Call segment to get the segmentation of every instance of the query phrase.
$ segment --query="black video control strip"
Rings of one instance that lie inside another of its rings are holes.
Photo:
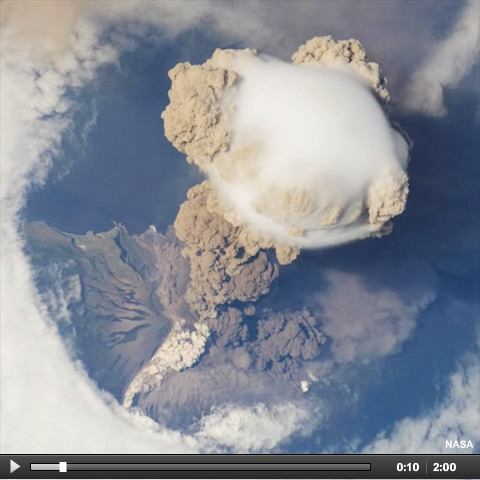
[[[187,479],[335,479],[442,479],[480,479],[480,455],[466,455],[0,455],[0,478],[37,479]]]

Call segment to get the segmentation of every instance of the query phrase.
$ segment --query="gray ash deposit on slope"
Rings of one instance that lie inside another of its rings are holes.
[[[183,299],[188,277],[188,263],[180,254],[180,250],[173,235],[164,236],[151,229],[139,236],[129,236],[123,227],[116,226],[108,232],[78,236],[61,232],[42,223],[26,224],[27,252],[37,273],[36,280],[39,291],[59,329],[75,357],[82,361],[91,377],[104,389],[108,391],[121,401],[125,390],[144,363],[148,361],[167,336],[171,328],[171,319],[180,314],[189,320],[189,311]]]
[[[269,404],[281,401],[306,402],[304,394],[309,383],[309,372],[319,357],[326,339],[319,329],[318,322],[307,309],[279,313],[266,308],[259,308],[257,313],[254,307],[248,306],[242,310],[230,306],[215,318],[207,321],[211,333],[207,352],[194,367],[177,372],[171,371],[163,377],[161,384],[139,396],[137,406],[157,421],[165,422],[169,428],[195,430],[201,422],[202,416],[213,411],[217,405],[233,404],[246,406],[260,403]]]

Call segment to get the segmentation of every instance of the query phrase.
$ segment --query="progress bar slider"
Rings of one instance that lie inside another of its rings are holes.
[[[292,471],[371,471],[371,463],[306,463],[302,464],[272,463],[246,463],[242,464],[222,463],[208,463],[186,464],[163,463],[74,463],[61,462],[57,463],[33,463],[29,466],[31,471],[56,471],[64,473],[68,471],[281,471],[287,470]]]
[[[61,462],[57,463],[43,463],[31,464],[30,466],[30,470],[33,471],[58,471],[63,473],[67,472],[67,462]]]

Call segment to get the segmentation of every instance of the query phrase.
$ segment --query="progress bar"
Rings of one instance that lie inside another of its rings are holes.
[[[75,471],[281,471],[285,470],[292,471],[371,471],[371,463],[322,463],[300,464],[272,463],[236,464],[238,463],[208,463],[186,464],[160,463],[74,463],[61,462],[57,463],[33,463],[29,466],[31,471],[56,471],[60,472]]]

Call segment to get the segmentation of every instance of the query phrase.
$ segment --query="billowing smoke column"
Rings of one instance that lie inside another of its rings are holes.
[[[187,244],[186,251],[191,261],[193,276],[202,277],[200,263],[210,262],[209,271],[221,262],[224,273],[231,269],[235,275],[224,274],[229,281],[253,258],[258,259],[260,249],[274,248],[279,262],[284,264],[293,261],[301,248],[318,248],[389,233],[391,229],[390,219],[404,211],[408,190],[408,179],[405,171],[408,158],[408,145],[402,134],[390,125],[384,110],[389,98],[384,79],[377,64],[368,62],[363,48],[357,40],[335,42],[331,37],[316,37],[305,44],[292,56],[293,64],[258,55],[254,50],[218,50],[203,65],[179,64],[168,73],[173,83],[169,93],[170,103],[162,114],[167,138],[208,176],[208,180],[191,191],[178,216],[175,225],[177,236]],[[268,280],[262,294],[276,275],[276,270],[267,267],[266,256],[261,269]],[[200,228],[192,228],[206,214],[209,221]],[[194,286],[194,296],[205,298],[205,292]]]

